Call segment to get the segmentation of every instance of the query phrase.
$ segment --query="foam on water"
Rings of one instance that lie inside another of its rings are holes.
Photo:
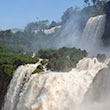
[[[77,67],[72,69],[72,71],[68,72],[47,72],[31,75],[32,71],[34,70],[36,66],[28,65],[24,66],[20,66],[16,71],[11,82],[6,98],[4,108],[1,110],[74,110],[83,100],[84,96],[88,90],[88,89],[94,78],[99,70],[105,67],[108,67],[106,66],[107,64],[106,63],[102,63],[98,62],[96,58],[83,58],[77,65]]]

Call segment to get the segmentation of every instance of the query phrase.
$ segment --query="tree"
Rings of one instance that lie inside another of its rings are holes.
[[[6,52],[7,50],[7,49],[3,42],[1,40],[0,43],[0,52]]]
[[[51,28],[57,26],[59,24],[55,21],[52,21],[50,25],[49,24],[49,28]]]
[[[95,5],[98,0],[92,0],[93,5]]]
[[[90,1],[88,0],[84,0],[85,3],[88,3]]]
[[[110,1],[108,0],[91,0],[91,1],[93,4],[94,5],[104,4],[108,2],[106,1]],[[89,0],[84,0],[84,1],[87,5],[89,2]]]
[[[89,5],[88,6],[90,5],[89,0],[84,0],[85,3]]]
[[[66,23],[71,16],[72,15],[76,15],[74,14],[78,13],[79,9],[78,7],[75,8],[71,7],[66,10],[61,18],[62,19],[62,23]]]
[[[25,26],[25,31],[31,33],[35,32],[36,30],[39,31],[43,30],[48,28],[48,20],[41,20],[43,21],[38,21],[27,24],[26,28]]]

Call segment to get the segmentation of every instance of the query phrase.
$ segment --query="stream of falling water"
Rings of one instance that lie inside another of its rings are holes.
[[[79,48],[84,49],[88,50],[86,51],[91,55],[89,56],[96,55],[99,53],[103,53],[105,50],[103,45],[102,40],[101,38],[104,32],[106,17],[106,15],[98,15],[100,16],[92,17],[90,18],[87,23],[84,30],[81,40],[78,41],[80,41]]]
[[[103,68],[107,67],[107,63],[104,63],[98,62],[96,58],[85,58],[81,60],[80,60],[76,68],[73,68],[72,71],[68,72],[47,72],[41,73],[31,74],[35,69],[37,64],[33,65],[29,65],[21,66],[15,72],[5,99],[5,103],[3,109],[1,110],[74,110],[76,109],[78,105],[80,105],[83,100],[84,96],[88,90],[89,87],[97,73],[97,72]]]
[[[91,105],[89,108],[85,107],[79,108],[85,97],[85,95],[88,91],[91,85],[99,70],[100,70],[107,67],[108,61],[102,62],[104,63],[98,62],[97,58],[85,58],[81,60],[80,60],[76,68],[73,68],[72,71],[68,72],[53,72],[49,71],[40,73],[32,74],[32,73],[36,68],[39,64],[39,63],[33,65],[29,65],[21,66],[16,70],[10,84],[5,100],[4,106],[1,110],[92,110],[90,109]],[[85,27],[82,39],[81,38],[79,44],[79,48],[81,48],[85,49],[91,54],[99,53],[101,51],[101,37],[103,34],[105,22],[105,15],[101,15],[99,16],[90,18],[87,23],[86,27]],[[100,110],[100,109],[94,109],[96,110]],[[96,107],[96,105],[92,108]],[[105,109],[100,108],[103,110]]]

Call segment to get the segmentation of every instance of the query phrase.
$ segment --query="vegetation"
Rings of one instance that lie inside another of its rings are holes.
[[[47,50],[39,50],[39,51],[36,55],[36,56],[41,58],[44,59],[44,60],[41,61],[41,64],[43,65],[38,65],[38,66],[34,72],[33,71],[33,75],[34,73],[38,73],[43,71],[43,66],[41,66],[47,64],[46,68],[47,66],[47,70],[48,69],[52,71],[60,71],[65,72],[69,71],[74,67],[76,67],[76,65],[78,62],[78,61],[87,56],[87,52],[85,50],[83,51],[79,50],[81,49],[70,48],[64,47],[62,48],[61,48],[57,50],[51,50],[53,49]],[[45,60],[46,59],[48,59],[48,61]]]
[[[89,5],[90,5],[90,3],[91,1],[93,5],[98,5],[99,4],[104,5],[102,4],[108,3],[106,2],[110,0],[84,0],[85,3]]]
[[[42,58],[41,65],[40,64],[32,74],[42,72],[43,70],[43,65],[47,64],[46,67],[51,70],[54,71],[62,71],[64,72],[69,71],[74,67],[76,67],[76,65],[80,59],[87,56],[87,52],[85,50],[83,51],[79,49],[71,48],[64,47],[57,50],[52,50],[57,48],[56,47],[56,43],[54,43],[56,39],[59,40],[60,38],[59,33],[61,33],[67,22],[71,19],[71,14],[73,18],[77,18],[77,21],[80,21],[79,30],[83,31],[83,29],[88,19],[92,16],[94,16],[105,13],[103,11],[103,5],[105,4],[105,0],[100,0],[102,1],[96,0],[92,0],[93,5],[90,5],[90,0],[84,0],[85,2],[88,6],[83,8],[82,10],[79,10],[79,8],[75,8],[71,7],[66,10],[62,16],[60,22],[53,21],[49,24],[48,20],[37,21],[27,24],[27,25],[24,30],[18,30],[15,32],[12,31],[14,30],[10,30],[0,31],[0,106],[1,106],[5,94],[7,90],[8,85],[12,77],[13,73],[19,65],[24,65],[28,63],[34,63],[38,62],[38,58]],[[51,33],[52,34],[45,34],[44,30],[49,29],[56,26],[61,26],[61,29],[55,30],[55,34]],[[105,55],[97,55],[98,60],[103,61],[105,60]],[[31,58],[33,51],[37,53],[35,57]],[[109,36],[109,32],[107,35]]]
[[[109,0],[84,0],[84,1],[88,6],[88,8],[91,7],[93,11],[94,15],[94,16],[106,13],[104,11],[104,9],[105,3],[106,5]],[[92,6],[91,4],[92,2]]]
[[[37,69],[33,72],[31,73],[34,74],[39,73],[44,71],[40,69]]]
[[[75,19],[76,22],[77,20],[79,23],[79,27],[78,27],[81,32],[83,32],[83,29],[86,24],[88,19],[92,16],[97,16],[95,15],[103,14],[103,3],[99,1],[97,1],[96,6],[90,6],[84,7],[81,11],[79,8],[75,8],[71,7],[66,10],[63,14],[60,22],[52,21],[50,24],[48,20],[45,20],[32,22],[26,25],[27,26],[23,29],[25,30],[10,30],[0,31],[0,41],[4,43],[7,47],[8,51],[12,52],[13,53],[19,53],[24,54],[25,52],[31,54],[29,53],[37,52],[41,49],[48,49],[52,48],[53,49],[57,48],[55,42],[54,44],[55,40],[57,42],[60,37],[60,34],[58,33],[61,33],[63,29],[64,28],[66,27],[66,23],[70,21],[71,17]],[[46,29],[49,29],[56,26],[61,26],[61,28],[59,29],[55,29],[55,33],[47,34],[45,32]],[[87,0],[86,2],[88,3]],[[78,18],[76,19],[74,18]],[[67,34],[66,36],[68,36]]]
[[[64,47],[57,50],[51,50],[53,49],[47,50],[39,50],[39,51],[34,58],[33,58],[26,54],[24,56],[23,53],[24,51],[21,52],[22,48],[17,48],[15,47],[11,49],[1,40],[0,43],[0,100],[1,98],[0,105],[1,105],[7,90],[8,85],[12,77],[13,73],[16,69],[18,66],[27,64],[28,63],[34,63],[38,62],[38,58],[42,58],[41,65],[38,65],[38,66],[34,72],[32,74],[36,73],[43,72],[43,65],[47,64],[47,68],[53,71],[69,71],[74,67],[75,67],[77,62],[82,58],[88,55],[86,51],[82,51],[79,49],[72,48],[68,48]],[[49,61],[46,60],[49,59]],[[4,31],[3,33],[5,33]],[[21,51],[18,51],[19,50]]]
[[[43,70],[43,66],[42,65],[38,65],[37,69]]]
[[[0,62],[0,74],[1,72],[0,77],[4,78],[2,77],[6,76],[5,77],[7,76],[9,79],[11,75],[12,76],[13,71],[20,65],[24,65],[28,63],[34,63],[38,62],[38,58],[34,57],[36,58],[32,58],[26,55],[22,55],[10,53],[0,53],[0,59],[1,57]]]
[[[43,71],[43,66],[42,65],[38,65],[36,69],[32,74],[43,72],[44,70]]]
[[[47,64],[47,61],[45,59],[41,61],[42,66],[43,65]]]
[[[64,47],[62,48],[61,48],[57,50],[41,50],[38,52],[37,57],[39,57],[45,59],[49,59],[47,66],[47,68],[53,71],[62,71],[64,72],[69,71],[74,67],[75,67],[79,60],[82,59],[82,58],[87,56],[87,52],[85,50],[83,51],[79,50],[81,49],[69,48]],[[41,69],[40,67],[39,69]]]
[[[9,51],[7,47],[5,46],[3,42],[0,42],[0,107],[3,102],[4,97],[6,93],[8,85],[12,77],[13,73],[19,65],[24,65],[28,63],[34,63],[38,62],[38,58],[36,57],[32,58],[27,55],[18,54],[10,52]]]

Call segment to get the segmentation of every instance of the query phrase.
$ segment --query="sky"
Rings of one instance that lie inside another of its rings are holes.
[[[60,21],[61,16],[62,16],[64,11],[68,8],[72,6],[75,7],[83,7],[84,5],[84,4],[83,0],[0,0],[0,29],[8,29],[19,28],[23,29],[26,25],[28,23],[33,22],[39,20],[43,20],[48,19],[50,21],[54,20],[56,21]]]

